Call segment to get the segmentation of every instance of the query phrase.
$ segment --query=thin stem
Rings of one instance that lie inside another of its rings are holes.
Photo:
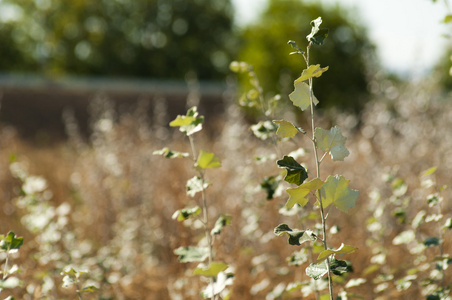
[[[202,188],[201,190],[202,200],[202,204],[203,218],[202,222],[204,226],[206,240],[208,245],[209,253],[209,264],[210,266],[214,259],[213,252],[213,247],[212,238],[210,234],[209,225],[208,209],[207,202],[207,198],[204,186],[205,182],[204,173],[202,170],[199,170],[199,176],[201,180],[201,184]],[[193,160],[196,161],[197,154],[195,145],[194,140],[192,136],[188,136],[189,138],[191,148],[192,152]],[[212,293],[211,300],[215,300],[216,298],[214,291],[214,278],[210,278],[210,284],[212,288]]]
[[[9,248],[6,252],[6,257],[4,266],[3,271],[3,278],[1,279],[5,280],[8,274],[7,273],[8,268],[9,256]]]
[[[317,178],[320,178],[320,164],[321,162],[318,157],[317,148],[317,143],[315,137],[315,123],[314,106],[313,81],[311,77],[309,80],[310,98],[311,120],[312,138],[311,140],[313,145],[314,155],[315,157]],[[319,203],[322,222],[322,229],[324,249],[327,250],[328,248],[327,242],[326,227],[326,219],[323,206],[322,198],[320,193],[318,193],[318,199]],[[327,258],[327,263],[328,279],[330,299],[332,300],[334,296],[333,292],[333,288],[332,277],[330,266],[330,260],[331,259]],[[307,47],[306,56],[304,56],[306,63],[308,69],[309,67],[309,55],[311,44],[310,42]]]

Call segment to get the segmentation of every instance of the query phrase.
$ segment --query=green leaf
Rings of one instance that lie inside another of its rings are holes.
[[[394,245],[407,244],[415,240],[415,232],[412,230],[407,230],[400,233],[395,237],[394,238],[392,242]]]
[[[20,248],[23,244],[23,237],[16,237],[14,232],[9,232],[6,237],[4,235],[0,235],[0,248],[5,251],[8,251],[14,249],[20,249]]]
[[[343,273],[350,272],[351,270],[351,269],[347,262],[342,260],[338,260],[333,258],[331,261],[330,266],[331,272],[335,275],[342,275]],[[326,259],[325,262],[327,261]]]
[[[326,181],[326,182],[320,190],[320,193],[322,200],[323,207],[325,208],[332,204],[342,211],[347,212],[356,205],[359,194],[358,190],[353,190],[348,187],[349,181],[345,179],[342,175],[337,175],[333,176],[329,176]]]
[[[443,22],[446,23],[451,23],[452,21],[452,16],[450,13],[448,16],[447,14],[444,18]]]
[[[316,236],[310,229],[303,231],[304,230],[292,229],[286,224],[279,224],[274,230],[275,235],[280,236],[284,234],[288,234],[289,238],[288,240],[290,245],[300,245],[305,242],[308,241],[314,241],[316,240]]]
[[[301,250],[295,252],[289,257],[287,259],[288,264],[292,266],[299,266],[307,262],[309,256],[306,248],[302,248]]]
[[[305,81],[311,78],[316,77],[318,78],[319,77],[325,72],[329,69],[329,67],[321,68],[319,63],[316,65],[312,65],[308,68],[304,70],[299,78],[294,81],[296,82],[300,82]]]
[[[178,260],[183,263],[190,262],[201,262],[208,258],[209,254],[209,249],[206,247],[194,247],[190,246],[188,247],[180,247],[174,250],[174,254],[178,255],[179,256]]]
[[[228,214],[222,214],[217,220],[215,224],[213,229],[211,231],[211,236],[220,234],[223,228],[231,223],[232,219],[232,216]]]
[[[22,285],[21,281],[16,277],[8,277],[7,279],[3,280],[0,279],[0,290],[3,289],[13,289]]]
[[[75,277],[73,277],[69,275],[65,275],[62,280],[62,286],[63,288],[67,288],[73,285],[76,281]]]
[[[317,280],[327,274],[328,272],[327,260],[325,260],[318,264],[313,263],[309,265],[306,269],[306,273],[307,275],[315,280]]]
[[[228,267],[227,263],[221,262],[212,262],[211,264],[207,266],[203,264],[198,265],[198,267],[193,271],[193,275],[199,275],[209,277],[215,277],[221,272],[227,269]]]
[[[277,163],[278,166],[287,170],[287,173],[284,179],[286,182],[295,184],[299,186],[300,185],[304,182],[304,180],[308,178],[308,175],[306,169],[297,162],[296,162],[294,158],[290,156],[284,156],[282,160],[278,160]]]
[[[308,203],[309,199],[305,198],[311,191],[320,189],[326,183],[319,179],[320,178],[316,178],[311,181],[303,183],[299,187],[295,188],[290,188],[286,190],[290,197],[285,205],[287,209],[291,209],[295,204],[297,204],[303,207],[304,206]]]
[[[318,148],[326,152],[330,152],[331,158],[332,156],[333,161],[343,161],[345,157],[349,156],[349,151],[346,149],[345,144],[346,138],[342,136],[340,128],[334,125],[329,131],[321,128],[315,128],[315,138]]]
[[[165,157],[166,158],[179,158],[188,157],[189,155],[188,153],[173,151],[166,147],[160,150],[157,150],[153,152],[153,155],[161,155]]]
[[[197,194],[195,193],[201,192],[206,189],[209,185],[210,184],[197,176],[195,176],[187,181],[186,190],[188,195],[192,197],[193,197]]]
[[[294,125],[290,122],[283,120],[274,120],[273,123],[278,124],[278,128],[276,132],[276,134],[282,138],[293,138],[299,131],[299,129]]]
[[[184,133],[188,136],[193,134],[201,130],[202,128],[202,124],[204,121],[204,117],[202,116],[198,117],[197,107],[195,106],[188,110],[186,116],[178,115],[176,119],[171,122],[170,121],[170,126],[173,127],[180,127],[179,130]]]
[[[452,218],[448,218],[443,226],[443,229],[452,229]]]
[[[173,220],[177,218],[177,221],[183,221],[196,216],[200,214],[201,212],[201,208],[198,206],[197,206],[190,208],[186,208],[176,211],[172,216]]]
[[[441,244],[443,242],[438,238],[434,237],[430,237],[426,239],[425,239],[423,243],[424,245],[428,247],[433,246],[437,246]]]
[[[95,291],[99,290],[99,288],[93,285],[91,285],[84,287],[82,290],[82,292],[97,292]]]
[[[213,168],[217,168],[221,167],[221,164],[219,158],[213,153],[207,152],[203,150],[201,150],[196,163],[196,167],[203,169]]]
[[[436,165],[435,167],[429,168],[428,170],[424,171],[424,174],[423,172],[422,177],[430,175],[434,173],[435,173],[435,172],[437,169]]]
[[[328,258],[330,255],[335,254],[347,254],[355,252],[355,251],[357,248],[352,246],[346,245],[345,245],[342,243],[340,247],[337,249],[330,249],[322,251],[319,255],[315,263],[318,263]]]
[[[307,109],[311,104],[310,96],[311,92],[309,85],[304,82],[300,81],[295,81],[294,84],[294,91],[290,94],[289,95],[290,100],[292,101],[294,105],[298,107],[303,111]],[[316,105],[320,102],[314,96],[313,100],[314,104],[315,105]]]
[[[252,125],[250,128],[254,135],[258,138],[262,140],[266,140],[267,139],[277,130],[277,126],[273,123],[270,121],[261,121],[256,124]]]
[[[321,17],[318,17],[318,18],[312,21],[311,22],[312,30],[311,28],[311,33],[306,37],[308,41],[309,41],[316,45],[322,45],[324,41],[328,35],[328,29],[321,29],[319,28],[322,22],[322,21]]]
[[[267,194],[267,198],[265,199],[269,200],[273,199],[275,193],[280,183],[280,181],[277,177],[273,176],[271,176],[263,179],[262,183],[260,184],[261,188],[265,190]]]

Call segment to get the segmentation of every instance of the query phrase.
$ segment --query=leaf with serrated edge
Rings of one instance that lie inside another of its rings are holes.
[[[352,246],[346,245],[345,245],[342,243],[340,247],[337,249],[330,249],[322,251],[319,255],[315,263],[319,263],[324,260],[328,258],[330,255],[335,254],[346,254],[353,253],[357,248]]]
[[[323,68],[320,67],[320,64],[316,64],[318,65],[312,65],[308,68],[304,70],[299,78],[294,81],[296,82],[300,82],[305,81],[311,78],[315,77],[319,77],[330,68],[328,66]]]
[[[196,166],[202,169],[215,168],[221,167],[221,164],[219,158],[213,153],[207,152],[203,150],[201,150],[198,159],[196,163]]]
[[[298,204],[303,207],[307,204],[308,200],[306,197],[311,191],[321,189],[324,184],[326,182],[324,182],[318,178],[316,178],[308,182],[303,183],[303,184],[296,188],[290,188],[286,190],[286,191],[289,195],[290,196],[286,204],[286,208],[290,209],[296,204]]]
[[[274,120],[273,123],[278,124],[278,128],[276,134],[282,138],[293,138],[299,131],[292,123],[284,120]]]
[[[346,149],[345,144],[346,138],[342,136],[340,128],[334,125],[329,131],[321,128],[315,128],[315,137],[318,148],[326,152],[329,151],[331,156],[334,161],[343,161],[345,157],[349,156],[349,151]]]
[[[203,264],[198,265],[198,267],[193,271],[193,275],[199,275],[209,277],[214,277],[218,275],[218,273],[223,271],[227,269],[228,267],[227,263],[221,262],[212,262],[211,264],[207,266]]]
[[[290,100],[292,101],[294,105],[298,107],[303,111],[307,109],[310,105],[311,104],[310,97],[310,89],[309,85],[304,82],[300,81],[295,81],[294,84],[294,91],[290,94],[289,95]],[[313,103],[314,101],[314,105],[318,105],[318,100],[317,100],[314,95]]]
[[[332,204],[342,211],[347,212],[356,205],[356,203],[359,193],[357,190],[353,190],[348,187],[349,181],[345,179],[342,175],[336,175],[334,176],[329,176],[323,186],[320,190],[320,195],[322,199],[322,203],[324,208],[325,208]]]

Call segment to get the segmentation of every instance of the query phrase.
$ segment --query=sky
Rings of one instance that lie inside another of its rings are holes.
[[[359,14],[358,19],[367,27],[371,39],[377,47],[378,55],[384,67],[389,70],[408,77],[416,77],[426,73],[440,58],[443,53],[444,45],[451,41],[444,36],[450,28],[441,23],[448,11],[443,2],[438,0],[435,4],[432,0],[341,0],[340,4],[344,7],[356,8]],[[256,19],[261,11],[265,6],[266,0],[232,0],[236,8],[236,19],[239,26],[244,25]],[[338,0],[319,0],[324,4],[336,4]]]

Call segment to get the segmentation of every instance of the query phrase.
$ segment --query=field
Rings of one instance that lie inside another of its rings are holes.
[[[1,234],[11,231],[24,238],[23,246],[9,258],[9,265],[17,264],[20,270],[16,275],[22,285],[2,291],[2,296],[14,295],[18,299],[77,299],[76,286],[63,287],[63,269],[69,265],[88,272],[80,276],[80,286],[96,286],[96,291],[83,293],[83,299],[200,299],[199,292],[208,283],[204,278],[191,275],[196,263],[179,263],[173,251],[180,246],[197,245],[204,233],[198,221],[178,222],[172,218],[174,211],[199,204],[199,198],[186,196],[186,182],[195,175],[191,162],[184,159],[165,159],[152,153],[164,147],[179,151],[189,151],[190,143],[178,130],[167,126],[170,119],[164,110],[156,110],[150,119],[142,107],[131,113],[119,115],[105,102],[101,102],[92,113],[92,135],[88,138],[79,134],[76,122],[68,115],[65,120],[69,138],[63,142],[42,144],[23,139],[10,127],[0,127],[0,160]],[[327,220],[330,230],[336,224],[340,230],[329,238],[329,244],[337,249],[342,241],[359,249],[341,258],[352,262],[353,272],[337,278],[335,293],[345,290],[366,299],[423,299],[428,292],[452,284],[449,255],[452,249],[450,229],[441,229],[452,216],[451,190],[440,188],[452,182],[452,104],[450,95],[440,93],[433,82],[425,82],[394,86],[389,82],[373,83],[373,98],[359,117],[338,112],[319,115],[318,124],[325,128],[338,124],[347,140],[346,145],[351,154],[342,162],[333,162],[328,155],[322,165],[322,174],[341,174],[350,181],[350,187],[360,192],[356,206],[347,214],[333,208]],[[279,188],[271,201],[260,186],[263,178],[282,173],[274,161],[300,147],[307,151],[298,159],[312,169],[311,144],[301,138],[298,145],[282,142],[276,147],[254,137],[242,110],[231,101],[220,119],[206,119],[203,131],[194,135],[197,147],[214,153],[221,159],[221,168],[209,170],[205,175],[212,184],[207,190],[211,225],[222,212],[232,215],[232,221],[215,240],[215,258],[230,264],[235,279],[229,287],[230,299],[316,299],[307,287],[293,291],[286,290],[288,283],[310,281],[304,270],[308,262],[300,266],[289,265],[286,259],[301,247],[289,246],[285,237],[278,237],[272,232],[278,224],[285,223],[296,229],[315,222],[300,217],[316,210],[311,203],[295,212],[280,212],[289,196]],[[355,287],[344,287],[351,278],[362,278],[366,281]],[[400,234],[409,230],[416,232],[413,239],[400,241]],[[440,256],[445,270],[435,272],[435,258]],[[436,172],[422,177],[424,171],[436,166]],[[439,244],[425,242],[431,237],[440,238]],[[295,120],[295,116],[288,111],[283,118]],[[301,115],[298,120],[303,124],[309,116]],[[268,160],[255,160],[268,155]]]

